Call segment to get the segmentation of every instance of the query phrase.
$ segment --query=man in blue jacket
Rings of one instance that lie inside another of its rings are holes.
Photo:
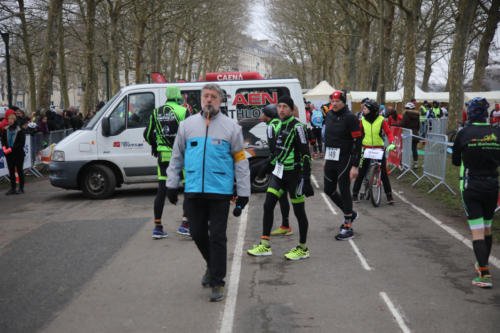
[[[235,178],[237,196],[236,207],[232,213],[238,217],[247,203],[250,195],[250,175],[249,164],[245,154],[241,127],[219,111],[223,96],[223,90],[216,84],[206,84],[202,89],[201,100],[202,112],[188,118],[180,123],[174,144],[172,156],[167,172],[167,195],[170,202],[176,205],[180,178],[178,173],[185,168],[185,188],[184,192],[186,213],[191,227],[191,235],[207,264],[207,269],[201,282],[204,287],[212,287],[210,301],[220,301],[224,299],[224,280],[226,273],[227,251],[227,243],[226,232],[230,201],[233,196]]]

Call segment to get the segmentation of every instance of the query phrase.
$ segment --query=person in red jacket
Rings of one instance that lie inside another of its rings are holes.
[[[15,110],[14,110],[10,108],[6,110],[4,118],[0,123],[0,134],[8,125],[9,127],[8,121],[8,117],[11,113],[12,114],[16,115]]]
[[[500,106],[499,104],[495,104],[495,108],[491,111],[490,116],[490,124],[498,124],[496,125],[497,127],[499,122],[500,124]]]
[[[389,126],[391,126],[396,125],[401,123],[403,116],[397,113],[396,109],[392,108],[389,113],[388,115],[387,122]]]

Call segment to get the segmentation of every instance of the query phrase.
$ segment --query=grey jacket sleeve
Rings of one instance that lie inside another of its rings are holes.
[[[249,197],[251,193],[250,188],[250,172],[248,159],[246,158],[245,153],[243,139],[242,130],[240,126],[235,124],[231,142],[231,153],[234,159],[234,164],[235,176],[237,188],[237,195],[243,197]]]
[[[177,134],[174,142],[172,155],[167,170],[167,179],[166,186],[169,188],[178,188],[180,180],[180,173],[184,166],[184,156],[186,145],[186,138],[185,133],[184,122],[181,122],[179,126]]]

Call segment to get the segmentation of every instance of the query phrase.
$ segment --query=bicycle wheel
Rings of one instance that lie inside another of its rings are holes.
[[[370,198],[370,186],[369,182],[368,177],[366,174],[363,180],[360,194],[359,198],[362,200],[369,200]]]
[[[374,207],[378,207],[380,205],[381,201],[382,193],[380,177],[380,166],[376,165],[372,165],[368,173],[368,178],[370,182],[370,191],[371,195],[370,197],[372,204]]]

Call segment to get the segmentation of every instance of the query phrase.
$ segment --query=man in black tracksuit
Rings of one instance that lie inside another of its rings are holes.
[[[498,174],[497,169],[500,164],[500,129],[493,127],[487,123],[489,103],[483,98],[474,98],[467,108],[467,113],[470,124],[458,132],[453,147],[452,161],[454,165],[460,166],[460,185],[463,202],[472,234],[472,242],[476,260],[475,268],[479,276],[473,279],[472,284],[484,288],[492,288],[492,282],[491,275],[488,268],[488,260],[492,245],[492,221],[498,198]]]
[[[344,221],[341,227],[340,232],[335,238],[338,240],[348,240],[353,238],[352,222],[356,219],[358,214],[352,210],[352,199],[350,191],[350,180],[357,177],[360,158],[361,146],[361,133],[359,123],[356,116],[347,108],[345,92],[341,91],[335,91],[331,96],[332,103],[325,120],[325,145],[326,149],[324,167],[324,191],[332,200],[344,213]],[[340,194],[336,190],[338,183]]]

